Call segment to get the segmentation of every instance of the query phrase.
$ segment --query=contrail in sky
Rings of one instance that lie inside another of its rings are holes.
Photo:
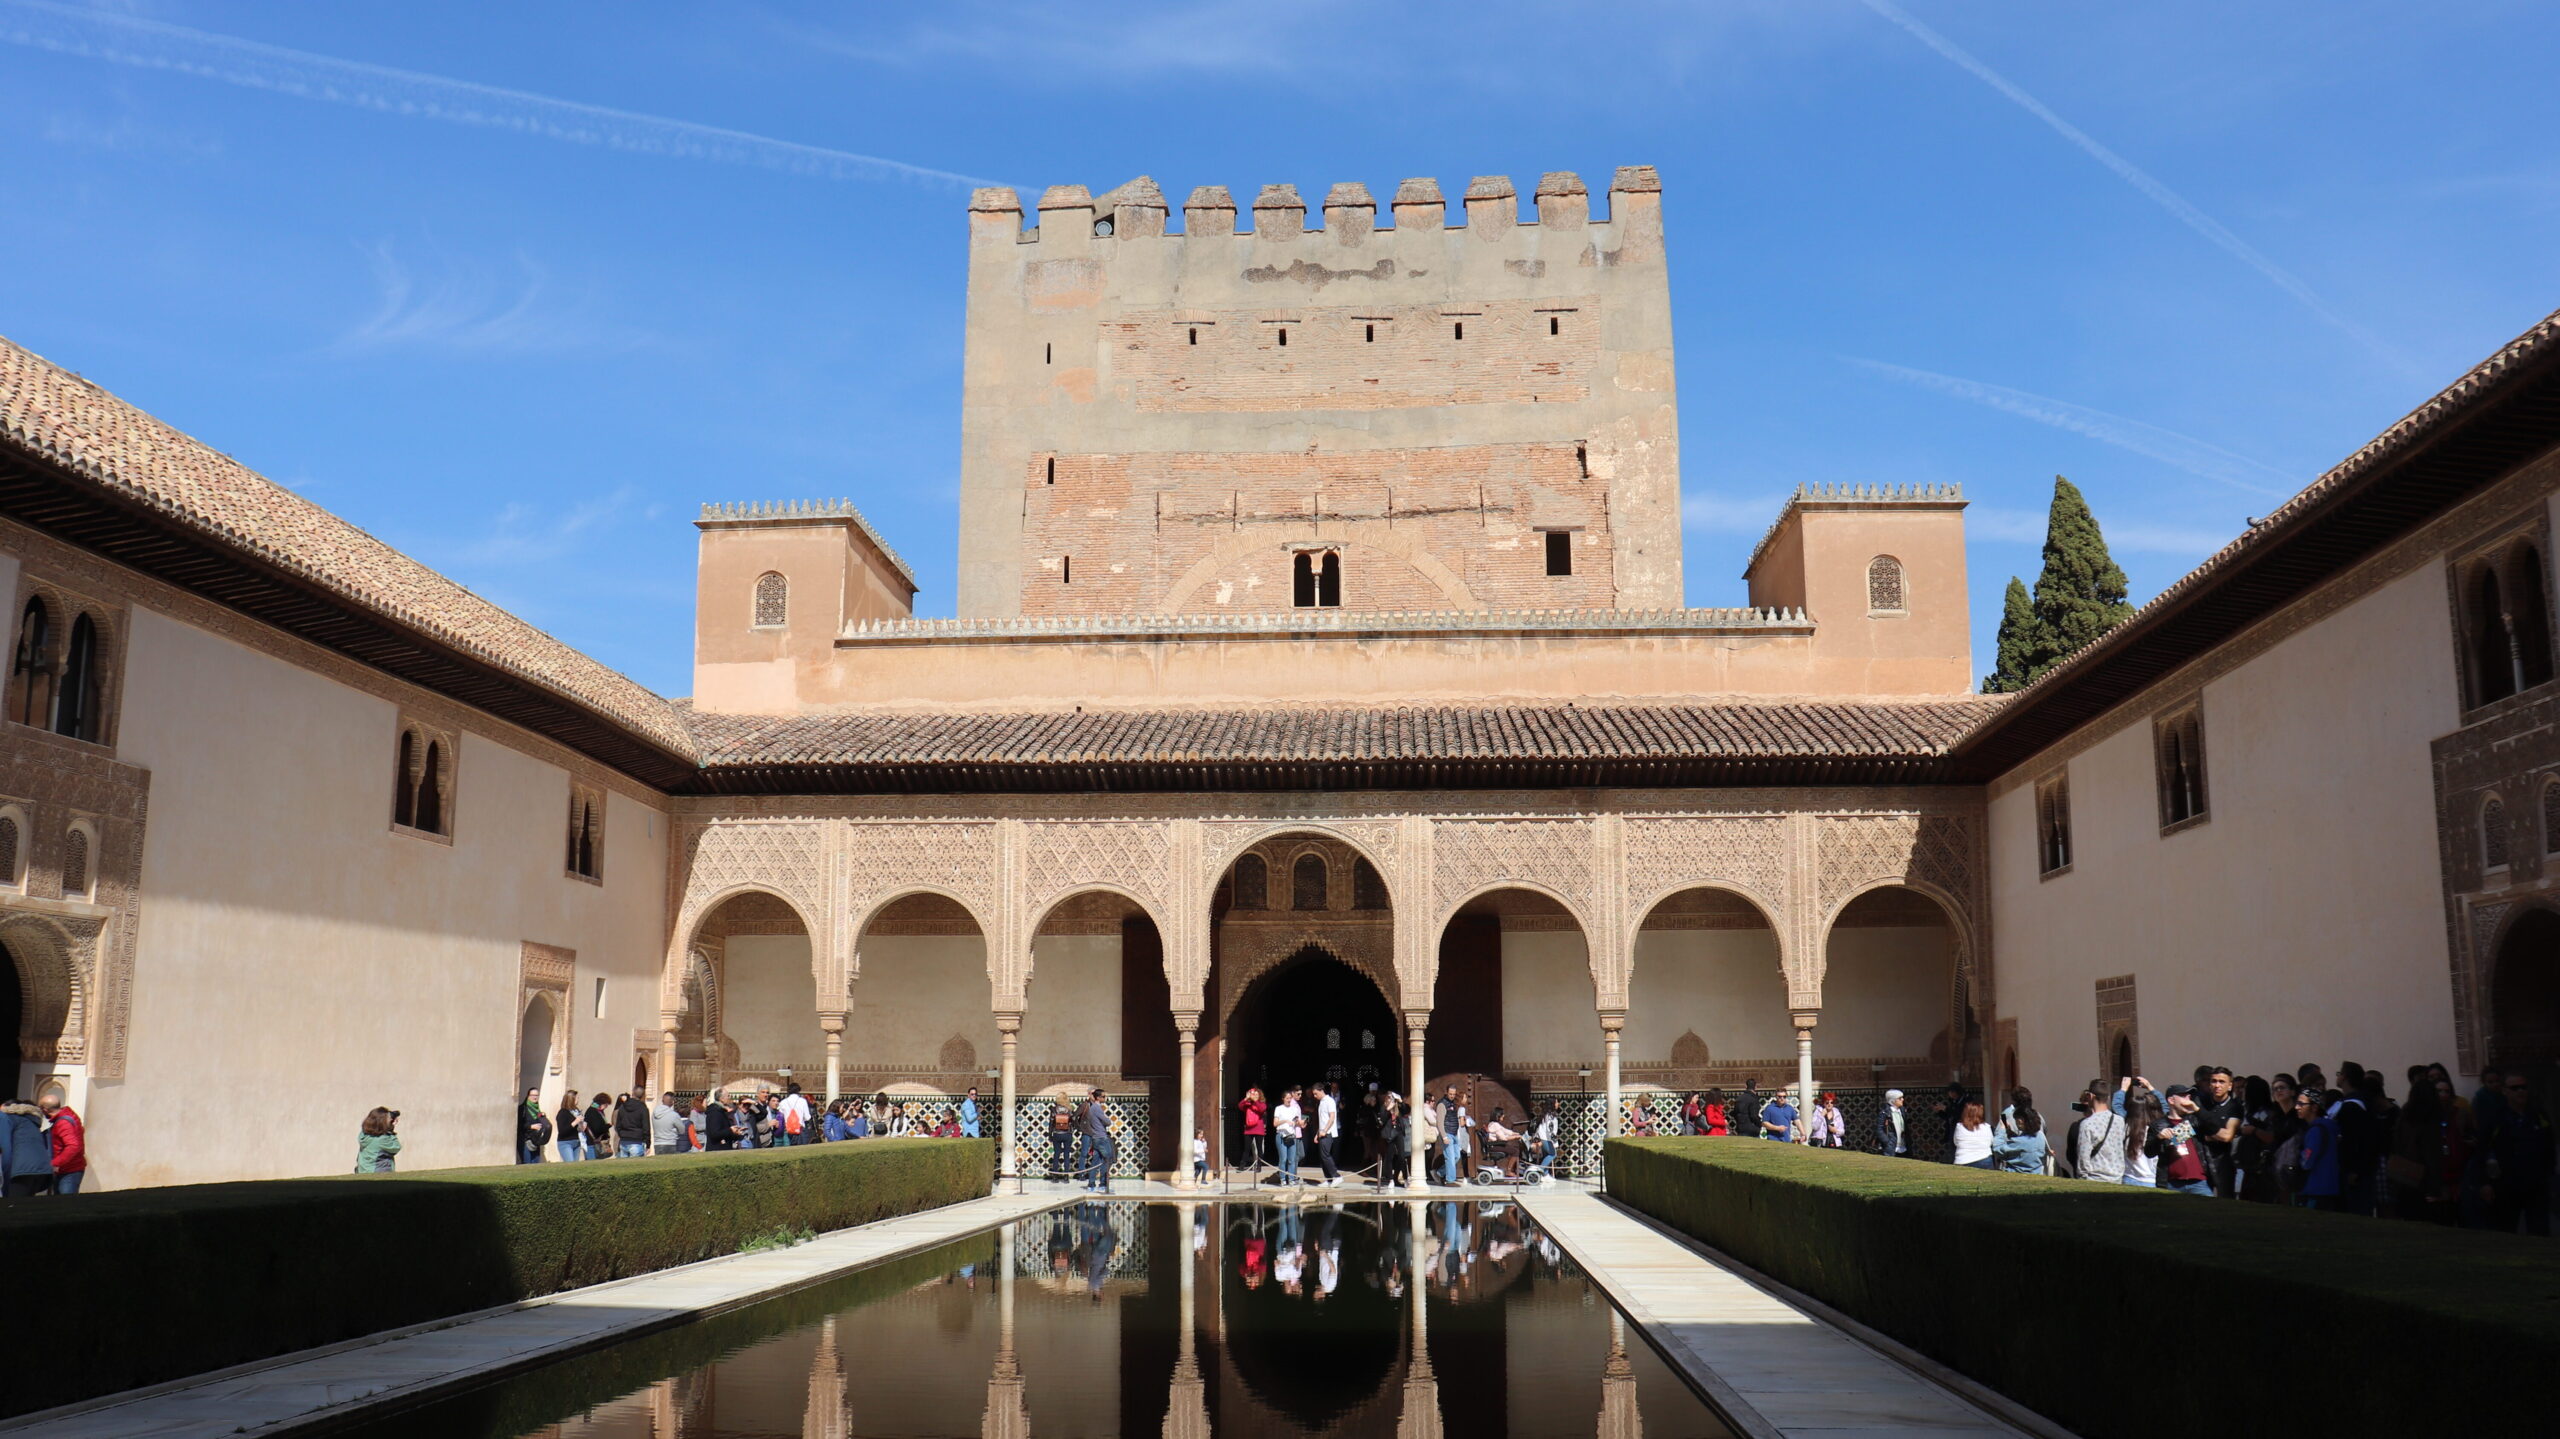
[[[2101,164],[2195,232],[2256,271],[2333,326],[2407,372],[2416,373],[2414,363],[2399,350],[2334,308],[2304,282],[2155,178],[2058,115],[2039,100],[1889,0],[1862,0],[1866,7],[1901,28],[2014,103]]]
[[[2014,389],[1850,355],[1844,359],[1860,367],[1903,382],[2016,415],[2161,461],[2180,470],[2263,497],[2288,495],[2300,486],[2279,470],[2192,437],[2099,410]]]
[[[548,139],[644,154],[712,161],[832,179],[884,179],[964,187],[998,183],[906,162],[300,51],[128,15],[104,13],[44,0],[0,0],[0,42],[121,65],[184,74],[251,89],[400,115],[517,132]]]

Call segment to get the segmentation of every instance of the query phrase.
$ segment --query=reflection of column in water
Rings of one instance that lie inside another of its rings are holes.
[[[837,1317],[831,1314],[822,1319],[817,1349],[812,1361],[802,1431],[803,1439],[846,1439],[848,1424],[847,1393],[837,1330]]]
[[[1421,1281],[1426,1269],[1425,1243],[1428,1230],[1428,1205],[1421,1202],[1408,1203],[1410,1218],[1408,1234],[1408,1273],[1413,1277],[1406,1290],[1410,1316],[1409,1359],[1402,1406],[1397,1428],[1398,1439],[1441,1439],[1442,1430],[1437,1398],[1437,1387],[1429,1357],[1427,1317],[1428,1287]]]
[[[1028,1439],[1029,1429],[1024,1400],[1024,1383],[1015,1352],[1014,1307],[1015,1265],[1015,1226],[1007,1225],[999,1231],[999,1259],[997,1284],[999,1320],[998,1351],[988,1384],[986,1409],[981,1422],[981,1439]]]
[[[1626,1347],[1623,1316],[1613,1309],[1610,1315],[1610,1351],[1604,1366],[1602,1385],[1602,1402],[1597,1431],[1599,1439],[1641,1439],[1642,1427],[1635,1374]]]
[[[1195,1330],[1197,1322],[1196,1272],[1203,1258],[1186,1250],[1179,1255],[1179,1318],[1177,1359],[1172,1377],[1169,1405],[1162,1429],[1163,1439],[1209,1439],[1211,1431],[1205,1404],[1205,1384],[1197,1359]],[[1184,1216],[1187,1224],[1195,1207],[1185,1205]]]
[[[656,1381],[649,1386],[649,1401],[652,1439],[684,1439],[683,1408],[676,1381],[671,1378]]]

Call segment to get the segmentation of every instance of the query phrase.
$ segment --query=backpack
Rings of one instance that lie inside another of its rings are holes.
[[[2298,1191],[2307,1178],[2307,1170],[2303,1160],[2305,1130],[2289,1137],[2278,1146],[2274,1155],[2273,1166],[2276,1177],[2283,1190],[2288,1193]]]

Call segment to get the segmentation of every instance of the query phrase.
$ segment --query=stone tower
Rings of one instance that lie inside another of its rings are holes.
[[[1575,174],[1545,175],[1528,222],[1506,177],[1474,180],[1455,224],[1434,180],[1404,181],[1384,227],[1363,185],[1332,186],[1314,230],[1292,186],[1264,186],[1244,233],[1226,189],[1194,189],[1176,234],[1161,190],[1143,176],[1096,200],[1082,185],[1048,189],[1029,228],[1011,189],[979,190],[971,205],[958,614],[964,616],[1257,613],[1303,607],[1367,610],[1660,609],[1682,604],[1676,404],[1659,183],[1650,166],[1618,169],[1600,221]]]

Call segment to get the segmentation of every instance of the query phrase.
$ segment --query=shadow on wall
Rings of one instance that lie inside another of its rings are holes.
[[[168,1187],[0,1207],[0,1242],[15,1293],[48,1295],[49,1362],[18,1366],[0,1392],[0,1418],[729,1253],[778,1229],[829,1231],[985,1195],[992,1164],[989,1140],[882,1140],[851,1144],[621,1161]]]

